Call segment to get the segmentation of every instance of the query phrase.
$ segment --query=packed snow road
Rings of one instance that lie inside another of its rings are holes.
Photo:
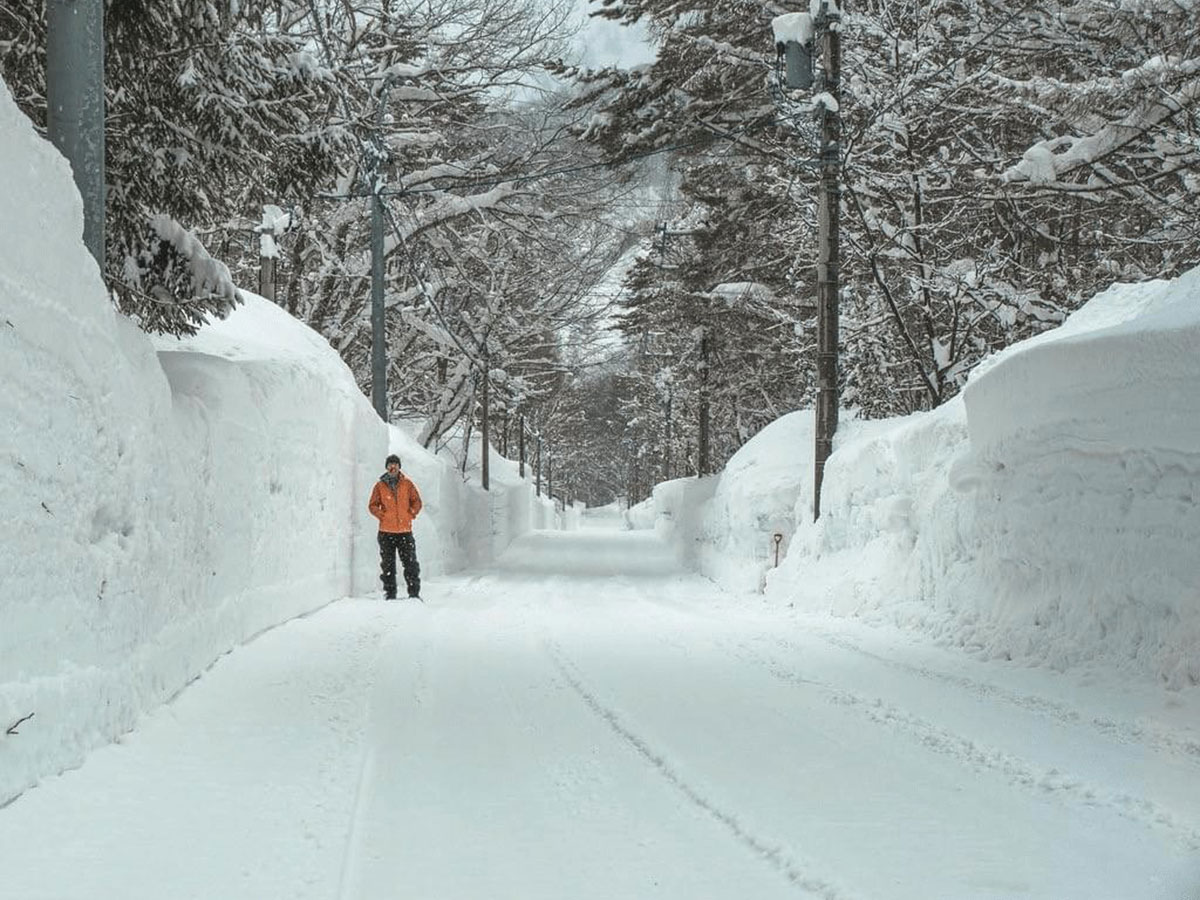
[[[429,580],[427,605],[351,598],[275,629],[232,653],[118,744],[94,753],[82,768],[48,780],[0,811],[0,897],[15,900],[269,900],[275,898],[458,900],[773,900],[777,898],[1189,900],[1200,898],[1200,748],[1186,722],[1186,701],[1148,686],[1122,688],[968,657],[844,622],[792,618],[680,571],[650,533],[586,530],[529,535],[489,573]]]

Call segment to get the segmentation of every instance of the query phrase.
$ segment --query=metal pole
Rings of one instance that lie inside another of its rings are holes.
[[[839,215],[840,111],[825,104],[821,113],[818,255],[817,267],[818,297],[817,396],[814,459],[814,490],[813,509],[814,521],[819,518],[822,480],[826,461],[831,454],[838,418],[838,317],[840,246]],[[823,76],[821,90],[832,98],[835,105],[840,104],[840,15],[835,5],[831,13],[829,0],[823,0],[816,28],[823,43]]]
[[[372,196],[371,244],[372,266],[372,309],[371,313],[372,335],[372,396],[374,408],[381,419],[388,422],[386,374],[386,344],[383,283],[384,265],[382,201],[377,192],[377,188],[373,186]],[[373,177],[373,185],[377,185],[379,180]]]
[[[384,146],[383,135],[384,115],[387,95],[390,84],[389,78],[383,84],[377,109],[376,130],[376,145],[373,149],[370,168],[371,218],[372,300],[371,316],[372,334],[372,400],[376,412],[385,422],[389,421],[387,391],[386,358],[386,326],[384,302],[384,242],[383,199],[380,194],[383,183]]]
[[[105,181],[104,4],[103,0],[49,0],[47,7],[47,124],[50,140],[69,161],[83,202],[84,218],[83,240],[103,272],[105,256]]]

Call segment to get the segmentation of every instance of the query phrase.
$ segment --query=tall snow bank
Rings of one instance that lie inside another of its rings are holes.
[[[705,505],[710,501],[718,485],[716,476],[703,478],[678,478],[656,485],[649,499],[629,510],[626,518],[635,528],[649,524],[666,541],[672,546],[677,556],[685,566],[699,569],[703,555],[701,544],[700,525]]]
[[[180,584],[147,577],[160,558],[170,559],[175,542],[168,527],[188,514],[174,442],[170,390],[149,342],[111,309],[96,265],[81,243],[83,209],[66,161],[37,136],[4,87],[0,92],[0,299],[0,421],[4,436],[0,449],[0,719],[4,727],[32,713],[15,736],[0,729],[0,802],[40,776],[79,759],[85,749],[125,729],[150,695],[168,690],[160,673],[122,685],[149,635],[142,616],[152,617],[159,592],[169,596]]]
[[[797,510],[812,503],[813,416],[810,410],[785,415],[764,428],[737,451],[720,474],[711,497],[702,507],[697,536],[697,554],[701,571],[732,590],[761,591],[767,571],[785,556],[795,530]]]
[[[951,481],[969,500],[975,545],[984,549],[975,570],[994,598],[977,640],[992,652],[1028,656],[1065,666],[1100,655],[1156,674],[1173,687],[1200,683],[1200,445],[1200,273],[1198,268],[1171,282],[1117,286],[1098,296],[1053,338],[1012,350],[969,385],[964,395],[971,448],[951,472]]]
[[[734,591],[762,591],[768,570],[785,556],[795,528],[795,510],[804,505],[811,507],[813,433],[812,412],[791,413],[769,424],[736,452],[719,475],[703,478],[681,478],[656,485],[650,498],[625,511],[627,527],[653,529],[672,546],[681,562]]]
[[[364,500],[386,448],[386,433],[333,350],[268,302],[253,297],[228,320],[208,326],[191,342],[161,341],[158,347],[112,309],[95,263],[82,245],[82,208],[66,162],[33,129],[3,88],[0,96],[0,363],[0,419],[6,440],[0,446],[0,769],[0,802],[129,729],[142,712],[166,700],[227,650],[264,628],[354,590],[376,567]],[[4,733],[18,719],[26,719],[14,735]]]
[[[479,461],[483,443],[476,434],[472,439],[466,467],[449,455],[437,455],[423,447],[417,438],[422,422],[392,426],[389,451],[400,456],[404,470],[419,487],[425,508],[413,526],[423,573],[436,574],[487,564],[504,551],[513,540],[533,529],[550,529],[578,527],[579,512],[559,509],[554,501],[538,492],[528,477],[521,477],[518,464],[489,447],[489,490],[482,490]]]
[[[372,520],[365,512],[368,495],[386,453],[387,434],[344,362],[323,338],[264,298],[243,292],[243,303],[224,320],[210,321],[195,336],[154,338],[172,392],[176,433],[183,443],[169,466],[183,470],[182,490],[192,503],[184,519],[174,526],[180,557],[171,568],[192,567],[181,593],[198,595],[206,617],[214,612],[228,624],[219,627],[220,639],[241,639],[331,599],[365,588],[378,561]],[[158,614],[174,628],[194,629],[184,610],[159,603]]]
[[[745,445],[717,478],[667,482],[626,515],[632,526],[652,525],[673,542],[683,560],[733,590],[763,589],[770,599],[803,610],[891,623],[991,656],[1062,668],[1094,664],[1158,678],[1174,688],[1200,683],[1200,408],[1200,273],[1199,268],[1174,281],[1116,286],[1096,297],[1058,328],[1000,352],[977,368],[964,394],[935,411],[882,421],[858,421],[844,415],[824,475],[821,519],[811,522],[812,411],[782,417]],[[774,534],[782,534],[786,557],[776,569],[771,546]]]
[[[1093,662],[1154,676],[1175,687],[1200,682],[1200,494],[1200,274],[1200,269],[1171,282],[1116,286],[1094,299],[1060,328],[1000,353],[975,373],[963,396],[936,411],[843,432],[825,473],[822,519],[810,526],[798,508],[799,529],[785,564],[769,581],[767,594],[807,609],[891,621],[982,652],[1062,668]]]
[[[945,624],[929,606],[944,596],[939,582],[957,574],[957,566],[970,565],[970,555],[960,547],[961,497],[951,490],[947,476],[955,460],[964,452],[967,440],[966,421],[961,398],[956,398],[934,412],[887,420],[843,420],[823,477],[821,518],[813,524],[809,501],[796,504],[797,529],[783,564],[768,575],[766,593],[804,608],[840,615],[883,616],[900,624],[939,633]]]
[[[44,776],[79,763],[87,751],[129,730],[142,713],[168,699],[222,654],[262,630],[337,598],[378,588],[376,523],[365,507],[389,449],[400,450],[429,504],[416,526],[422,569],[431,576],[489,559],[531,524],[555,525],[554,506],[516,479],[507,492],[486,494],[453,467],[379,421],[345,364],[325,340],[263,298],[243,293],[243,305],[188,338],[149,338],[112,310],[96,265],[82,245],[82,207],[66,162],[36,134],[3,87],[0,97],[0,348],[0,415],[5,441],[0,446],[0,770],[0,804]]]

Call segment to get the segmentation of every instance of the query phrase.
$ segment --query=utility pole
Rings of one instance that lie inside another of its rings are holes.
[[[535,475],[535,492],[537,496],[541,497],[542,479],[542,438],[539,431],[536,438]]]
[[[664,480],[670,481],[672,477],[672,444],[673,440],[672,429],[673,421],[673,380],[667,384],[666,417],[664,459]]]
[[[259,295],[275,303],[277,299],[276,289],[277,261],[279,253],[278,238],[292,228],[293,212],[285,212],[278,206],[265,203],[262,207],[262,222],[254,229],[259,237]]]
[[[370,180],[368,187],[371,198],[371,221],[372,301],[371,314],[372,336],[372,399],[375,410],[384,422],[389,422],[386,365],[386,322],[384,300],[384,216],[382,190],[385,177],[384,169],[387,153],[383,133],[387,95],[391,85],[391,77],[387,76],[381,87],[376,119],[375,145],[371,149],[368,169]]]
[[[489,371],[490,367],[489,358],[485,352],[482,391],[482,421],[481,436],[482,440],[481,481],[484,490],[489,490],[490,436],[490,429],[489,425],[490,413]]]
[[[702,477],[710,474],[710,376],[711,328],[707,324],[703,326],[701,340],[700,385],[699,392],[698,453],[697,476]]]
[[[259,281],[259,295],[273,303],[276,299],[277,255],[260,254]]]
[[[72,166],[75,183],[83,200],[84,220],[83,240],[103,273],[105,268],[105,133],[104,0],[47,0],[47,62],[46,75],[48,136]]]
[[[815,18],[807,12],[783,14],[772,21],[780,64],[786,63],[785,78],[772,79],[773,98],[788,123],[817,153],[816,163],[819,171],[818,202],[817,295],[817,391],[815,421],[813,518],[819,519],[824,466],[831,452],[838,421],[838,380],[840,229],[840,124],[841,12],[837,0],[815,0],[818,8]],[[783,89],[814,92],[810,108],[800,104]],[[820,76],[813,78],[812,66],[814,53],[821,57]],[[817,119],[814,130],[808,111]]]
[[[525,432],[525,417],[521,413],[518,418],[518,441],[519,463],[519,478],[525,479],[526,457]]]
[[[822,74],[818,87],[825,96],[818,105],[820,130],[819,158],[820,170],[817,277],[818,285],[817,405],[816,412],[813,518],[819,519],[821,491],[825,464],[831,452],[838,421],[838,373],[840,230],[839,224],[840,190],[840,12],[835,2],[823,0],[816,22],[816,33],[821,38]]]

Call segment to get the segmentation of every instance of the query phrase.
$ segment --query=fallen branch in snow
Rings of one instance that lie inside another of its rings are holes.
[[[17,728],[23,723],[33,718],[35,714],[32,712],[16,721],[6,729],[6,735],[17,735],[18,733]]]

